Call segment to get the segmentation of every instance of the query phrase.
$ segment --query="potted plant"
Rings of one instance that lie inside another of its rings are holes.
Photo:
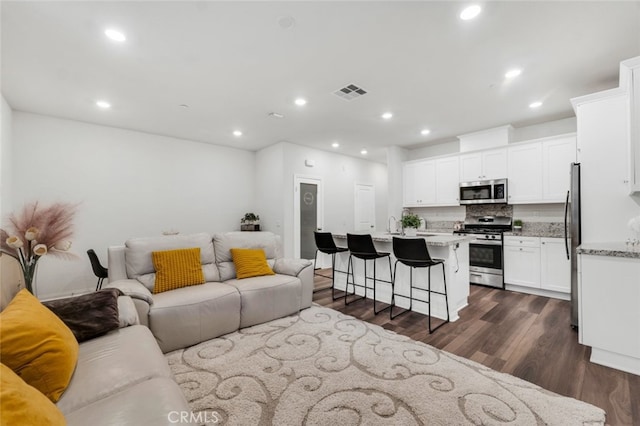
[[[241,218],[241,231],[260,231],[260,226],[259,222],[260,216],[255,214],[251,212],[245,214],[243,218]]]
[[[408,213],[401,218],[401,222],[405,236],[417,236],[417,229],[420,225],[420,218],[417,214]]]
[[[513,230],[516,231],[521,231],[522,229],[523,221],[519,219],[515,219],[513,222]]]

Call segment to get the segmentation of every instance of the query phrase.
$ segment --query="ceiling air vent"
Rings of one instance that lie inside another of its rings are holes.
[[[345,100],[351,101],[352,100],[358,98],[367,93],[365,90],[353,84],[351,84],[334,92],[333,93],[337,96]]]

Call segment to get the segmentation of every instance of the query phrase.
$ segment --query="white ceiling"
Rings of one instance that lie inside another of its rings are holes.
[[[253,2],[77,1],[65,2],[1,1],[2,93],[14,109],[204,142],[256,150],[283,140],[328,151],[335,140],[342,145],[337,151],[357,157],[364,146],[370,151],[367,158],[385,162],[385,146],[394,145],[410,148],[453,139],[458,135],[507,124],[518,127],[573,116],[569,98],[618,86],[619,61],[640,55],[640,2],[585,1],[563,2],[484,2],[482,14],[471,22],[457,18],[466,3],[381,1],[331,2]],[[331,93],[352,82],[370,93],[348,102]],[[129,39],[120,45],[103,36],[107,26],[121,29]],[[522,75],[508,83],[503,76],[511,67],[522,67]],[[99,110],[94,102],[104,98],[114,105],[108,110]],[[299,95],[309,100],[303,108],[292,103]],[[527,105],[541,99],[545,105],[533,111]],[[290,16],[296,21],[289,29],[280,25]],[[285,119],[268,118],[269,111],[285,114]],[[384,122],[379,115],[388,110],[395,116]],[[240,128],[245,134],[238,139],[231,133]],[[419,134],[424,127],[433,130],[427,137]]]

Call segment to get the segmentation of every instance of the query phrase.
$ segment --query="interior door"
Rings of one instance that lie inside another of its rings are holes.
[[[355,184],[355,213],[354,230],[357,232],[375,232],[375,193],[373,185],[365,184]]]
[[[304,259],[314,259],[316,248],[314,236],[314,232],[318,229],[317,199],[318,189],[318,185],[310,183],[301,183],[299,192],[300,218],[300,257]]]

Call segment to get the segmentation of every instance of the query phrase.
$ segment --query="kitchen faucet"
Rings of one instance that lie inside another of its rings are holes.
[[[387,230],[389,234],[393,234],[398,232],[397,219],[396,220],[395,216],[390,216],[388,220],[388,225]],[[393,223],[393,224],[393,228],[391,224]],[[394,219],[393,220],[393,222],[390,220]]]

